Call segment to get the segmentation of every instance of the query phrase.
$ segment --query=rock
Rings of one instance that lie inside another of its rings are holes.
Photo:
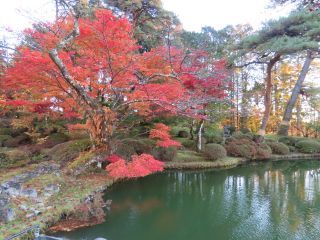
[[[35,216],[35,214],[34,213],[30,213],[26,215],[26,218],[31,218]]]
[[[26,211],[28,210],[28,207],[25,205],[22,204],[19,206],[21,210]]]
[[[13,181],[4,182],[6,183],[1,184],[2,189],[4,190],[1,190],[7,193],[12,196],[15,195],[19,195],[20,193],[21,188],[21,184],[17,182],[12,180]]]
[[[10,208],[7,208],[7,213],[6,220],[9,222],[15,220],[16,215],[14,209]]]
[[[37,216],[41,214],[42,214],[42,212],[38,210],[34,210],[34,215]]]
[[[25,197],[36,198],[37,198],[38,194],[36,190],[34,189],[28,188],[30,189],[24,189],[22,190],[20,195]]]
[[[3,207],[5,208],[0,208],[0,222],[4,222],[5,223],[15,220],[16,216],[14,209],[7,207]]]
[[[0,209],[4,208],[5,206],[9,204],[9,195],[6,193],[4,192],[0,194]]]
[[[14,216],[14,212],[13,212],[11,211],[13,210],[8,207],[9,203],[9,197],[8,193],[4,192],[3,191],[0,195],[0,222],[7,222],[11,220]]]
[[[43,194],[46,196],[50,196],[59,192],[60,191],[60,187],[58,185],[54,184],[51,184],[47,185],[44,189],[45,193]]]

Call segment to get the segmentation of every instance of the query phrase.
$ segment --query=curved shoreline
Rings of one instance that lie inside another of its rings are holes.
[[[262,160],[250,160],[242,158],[228,157],[224,159],[218,160],[212,162],[208,161],[178,162],[179,161],[165,163],[165,171],[178,170],[194,170],[227,169],[235,168],[239,166],[251,163],[258,162],[274,162],[279,161],[312,160],[320,160],[320,154],[291,154],[287,155],[272,155],[272,157],[268,159]],[[68,203],[70,204],[69,209],[61,213],[67,214],[71,213],[73,208],[78,204],[88,197],[94,195],[99,192],[104,192],[110,187],[116,183],[123,181],[130,181],[130,179],[121,179],[123,180],[110,179],[106,176],[103,176],[99,182],[96,182],[95,186],[89,185],[91,186],[83,190],[87,193],[82,196],[83,197]],[[58,220],[50,217],[45,219],[46,221],[42,222],[41,227],[43,232],[47,230],[51,227],[59,223],[63,219]],[[18,226],[18,232],[20,229]],[[73,189],[68,189],[71,191]]]
[[[234,168],[241,165],[252,162],[268,162],[283,161],[306,160],[320,160],[320,155],[319,153],[315,154],[303,154],[297,153],[299,154],[293,153],[295,154],[283,155],[272,155],[272,157],[267,159],[253,160],[251,160],[243,158],[228,158],[227,160],[223,161],[224,160],[219,160],[211,162],[206,161],[200,162],[167,162],[165,165],[165,170],[190,170],[213,169],[217,169]]]

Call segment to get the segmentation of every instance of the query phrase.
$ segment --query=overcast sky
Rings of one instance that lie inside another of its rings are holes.
[[[217,29],[220,29],[229,24],[233,25],[249,23],[256,28],[264,21],[270,18],[273,18],[288,14],[289,8],[283,10],[266,9],[270,0],[185,0],[163,0],[163,7],[176,13],[186,30],[200,31],[202,26],[212,26]],[[13,30],[14,32],[22,30],[27,27],[30,27],[32,22],[45,19],[50,21],[54,19],[54,7],[53,0],[11,0],[7,1],[2,1],[0,11],[0,23],[1,39],[5,33],[7,38],[14,38],[14,35],[10,35],[5,29]]]
[[[200,31],[202,26],[211,26],[216,29],[220,29],[228,25],[245,24],[249,23],[255,28],[259,27],[261,23],[271,18],[277,18],[286,15],[290,12],[291,8],[289,5],[282,8],[272,9],[267,7],[270,5],[270,0],[162,0],[164,7],[169,10],[175,12],[184,25],[184,28],[190,31]]]

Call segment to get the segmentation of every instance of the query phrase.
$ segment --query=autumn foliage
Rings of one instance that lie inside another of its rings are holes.
[[[127,124],[131,116],[138,116],[149,120],[157,114],[179,114],[191,117],[197,117],[201,109],[214,98],[219,98],[223,97],[221,69],[224,63],[213,63],[207,60],[206,53],[198,51],[186,51],[173,46],[160,46],[142,54],[139,51],[140,47],[133,37],[131,24],[125,17],[117,18],[110,10],[100,9],[94,12],[93,16],[85,16],[77,18],[71,15],[55,22],[39,25],[32,29],[25,30],[26,43],[17,48],[19,53],[13,57],[12,66],[7,68],[1,80],[4,97],[0,103],[4,107],[23,107],[25,111],[41,114],[45,113],[69,119],[80,118],[84,124],[69,125],[69,129],[78,129],[87,130],[96,146],[105,148],[106,152],[112,153],[111,146],[115,135],[120,131],[127,132],[130,127],[135,127],[134,123]],[[133,156],[131,162],[127,163],[122,159],[109,158],[112,163],[107,167],[107,171],[114,177],[138,177],[162,170],[163,164],[146,153],[139,156]],[[178,142],[171,139],[169,133],[170,128],[160,123],[155,125],[155,129],[151,130],[150,138],[157,140],[157,145],[162,147],[181,146]]]
[[[150,131],[150,133],[149,137],[152,139],[158,140],[157,141],[157,145],[161,147],[165,147],[166,148],[172,146],[177,146],[177,147],[181,146],[181,143],[176,141],[172,140],[170,134],[169,135],[170,127],[167,126],[161,123],[157,123],[156,125],[155,123],[155,128]]]
[[[118,178],[131,178],[142,177],[158,171],[163,171],[164,163],[155,159],[154,158],[154,157],[148,154],[143,154],[139,155],[134,155],[131,162],[127,163],[126,162],[125,160],[118,156],[114,155],[108,159],[111,163],[106,168],[106,169],[111,177]]]

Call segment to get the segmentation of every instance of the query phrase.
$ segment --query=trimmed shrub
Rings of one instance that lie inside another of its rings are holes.
[[[175,139],[180,142],[184,148],[191,149],[195,149],[196,147],[196,142],[194,140],[183,138],[179,138],[181,139]]]
[[[143,139],[127,139],[121,143],[128,146],[132,146],[135,152],[135,154],[137,154],[139,155],[143,153],[151,153],[152,150],[155,143],[153,140],[147,138]]]
[[[188,132],[184,130],[181,130],[179,131],[177,136],[180,138],[188,138],[189,137],[189,133]]]
[[[18,136],[7,140],[3,143],[3,146],[8,147],[18,147],[18,146],[31,143],[31,137],[26,134],[22,134]]]
[[[251,131],[247,128],[241,128],[240,131],[241,132],[244,134],[251,133]]]
[[[67,162],[79,156],[80,153],[82,152],[90,149],[92,145],[91,141],[88,139],[83,139],[81,140],[75,140],[59,144],[48,150],[46,154],[49,158],[58,162]]]
[[[89,134],[85,131],[79,130],[73,130],[75,131],[71,131],[67,133],[67,137],[68,136],[70,140],[88,139],[90,138]]]
[[[229,138],[228,138],[226,142],[225,148],[227,151],[228,155],[238,157],[243,157],[247,159],[255,159],[257,154],[257,145],[252,141],[246,138],[242,138],[238,139],[233,137]]]
[[[295,145],[297,141],[297,139],[293,137],[289,136],[283,136],[279,138],[278,141],[285,144],[285,145],[290,146],[295,146]]]
[[[13,138],[9,135],[0,135],[0,145],[1,147],[4,146],[4,142],[10,139],[11,139]]]
[[[44,148],[50,148],[58,144],[66,142],[69,140],[69,137],[63,133],[54,133],[50,135],[49,135],[43,144],[42,144]]]
[[[207,144],[212,143],[219,144],[223,143],[223,136],[217,133],[213,133],[207,132],[209,133],[205,133],[204,136],[206,140],[206,143],[209,143]]]
[[[304,153],[320,153],[320,143],[314,140],[303,140],[298,142],[297,141],[296,148],[297,148],[299,152]]]
[[[188,134],[189,129],[187,127],[173,126],[172,125],[170,132],[171,135],[175,137],[177,137],[179,132],[182,131],[186,131]]]
[[[292,152],[297,152],[297,151],[296,147],[292,146],[288,146],[291,153]]]
[[[165,148],[161,147],[157,147],[153,149],[152,154],[156,159],[163,161],[172,161],[175,157],[177,154],[177,148],[175,147],[171,147]]]
[[[117,146],[117,148],[115,154],[116,154],[122,157],[123,159],[130,160],[132,155],[136,155],[137,154],[139,155],[143,153],[152,153],[153,147],[155,146],[155,142],[153,140],[149,139],[127,139],[123,141]]]
[[[13,132],[14,131],[10,128],[0,128],[0,135],[10,135],[11,136]]]
[[[9,135],[13,137],[19,136],[21,134],[27,131],[27,128],[18,128],[14,129],[12,128],[7,127],[3,128],[0,128],[0,135]]]
[[[269,142],[273,143],[278,142],[276,140],[269,138],[265,138],[264,141],[266,143],[271,143]]]
[[[126,160],[130,160],[131,156],[135,154],[136,154],[136,152],[133,146],[124,144],[119,144],[116,150],[115,154],[121,157]]]
[[[269,145],[265,143],[260,143],[262,144],[258,145],[257,150],[257,154],[256,158],[259,159],[268,159],[270,158],[272,154],[272,150],[269,146]]]
[[[253,140],[253,135],[252,133],[244,134],[242,132],[238,131],[236,132],[234,132],[232,136],[233,138],[241,140],[242,139],[246,139]]]
[[[29,157],[30,157],[28,152],[25,152],[21,150],[17,149],[14,149],[12,150],[0,153],[0,168],[17,167],[21,165],[25,164],[30,160]]]
[[[226,149],[221,145],[213,143],[211,143],[206,145],[205,144],[204,154],[208,160],[212,160],[212,161],[226,157],[227,155]]]
[[[253,133],[249,132],[248,132],[244,134],[248,139],[254,140],[255,136],[256,137]]]
[[[267,143],[272,150],[272,152],[273,154],[286,155],[290,153],[289,147],[283,143],[279,142],[269,142]]]

